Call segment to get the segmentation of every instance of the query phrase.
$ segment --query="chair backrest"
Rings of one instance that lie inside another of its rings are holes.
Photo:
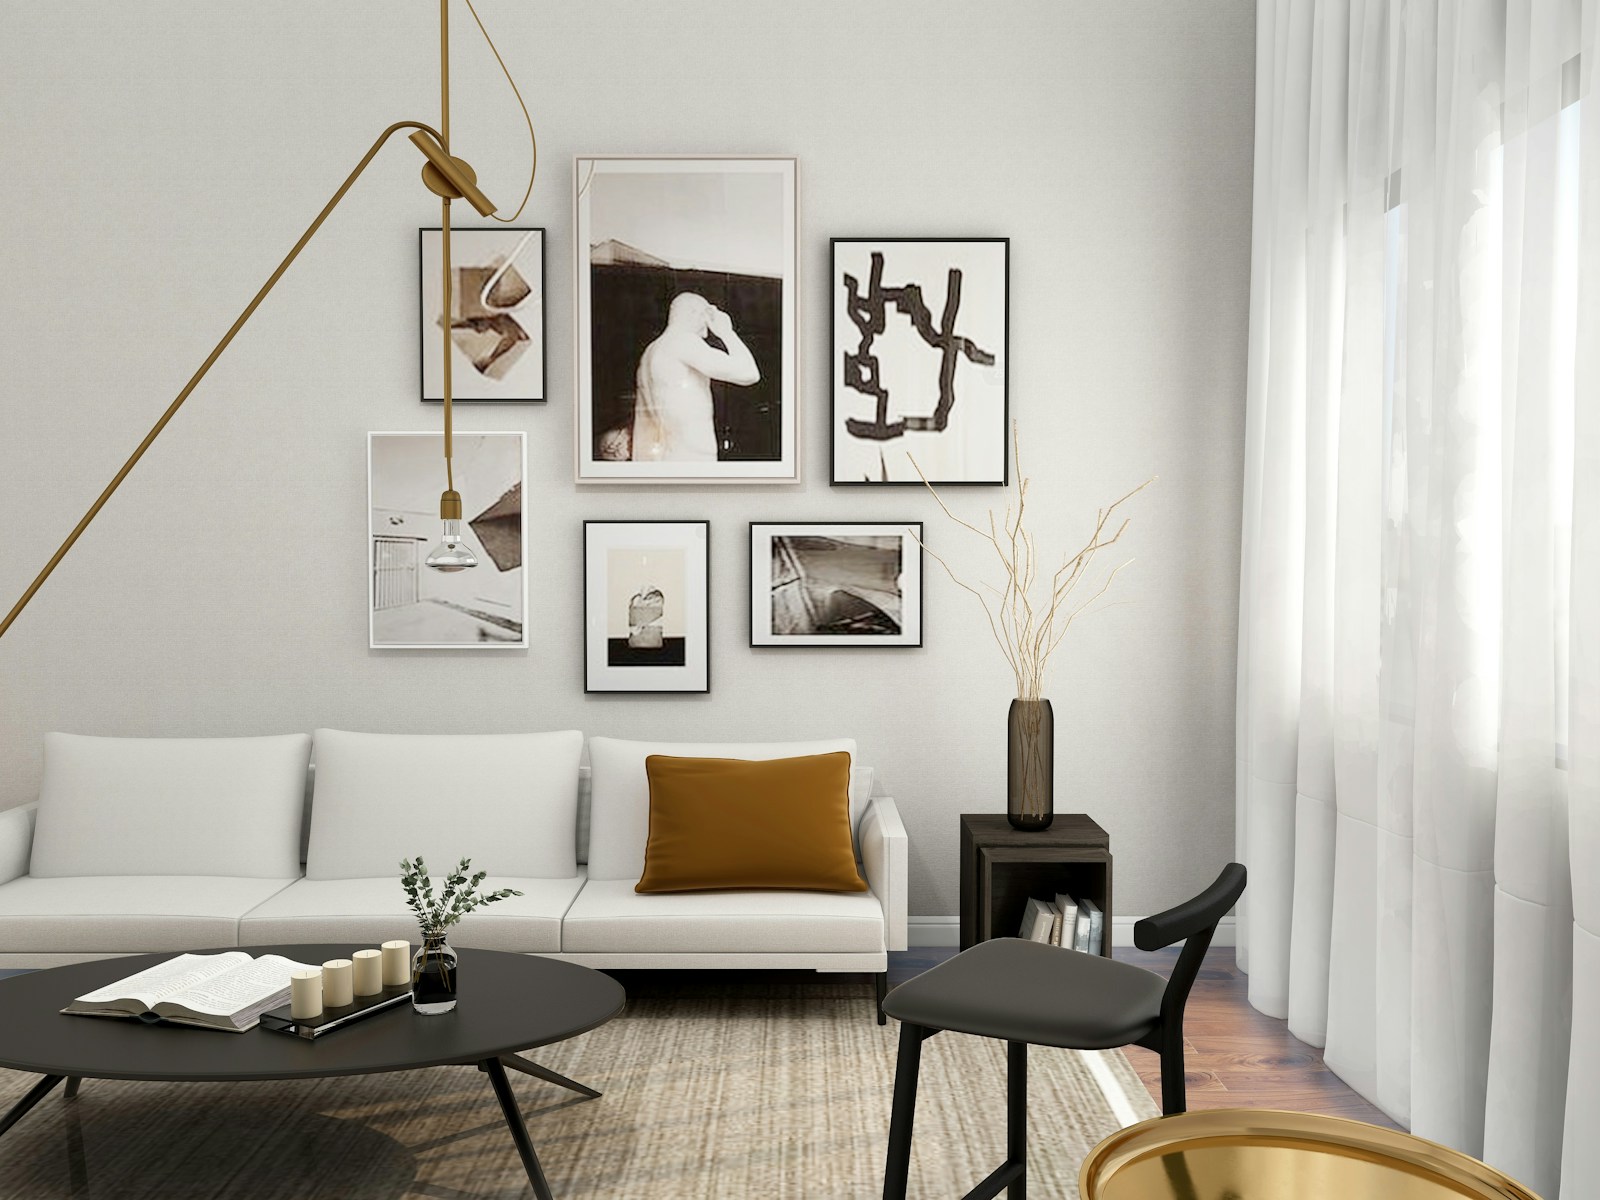
[[[1220,920],[1236,904],[1246,887],[1247,871],[1241,863],[1229,863],[1214,882],[1197,895],[1163,912],[1137,922],[1134,929],[1135,946],[1146,951],[1161,949],[1183,939],[1184,944],[1169,979],[1162,1001],[1163,1022],[1177,1021],[1173,1028],[1180,1028],[1183,1008]]]

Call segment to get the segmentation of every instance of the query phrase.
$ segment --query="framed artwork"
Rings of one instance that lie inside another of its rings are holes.
[[[709,692],[709,523],[705,521],[584,521],[584,643],[586,692]]]
[[[750,527],[750,602],[752,646],[812,647],[823,646],[874,647],[914,647],[922,645],[923,593],[922,525],[916,522],[752,523]]]
[[[446,574],[427,567],[423,561],[442,536],[438,499],[446,481],[440,432],[373,432],[368,434],[369,582],[369,647],[376,649],[473,649],[526,648],[527,584],[523,564],[526,553],[526,529],[522,517],[523,482],[526,471],[525,436],[522,432],[456,432],[454,439],[454,482],[463,502],[462,534],[479,562],[475,568]]]
[[[577,371],[576,479],[594,483],[794,483],[798,477],[796,354],[796,160],[782,157],[580,157],[575,161],[575,264]]]
[[[452,229],[452,305],[451,324],[453,400],[519,403],[546,401],[546,343],[544,230],[540,228]],[[440,228],[420,229],[420,327],[421,397],[424,402],[443,402]]]
[[[831,242],[831,482],[836,485],[920,485],[924,474],[931,483],[1004,485],[1008,479],[1008,341],[1009,239],[836,238]]]

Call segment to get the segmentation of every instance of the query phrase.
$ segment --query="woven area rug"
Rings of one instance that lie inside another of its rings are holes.
[[[510,1075],[548,1177],[559,1200],[707,1198],[866,1198],[880,1195],[898,1027],[872,1021],[870,986],[854,981],[719,987],[716,983],[636,987],[632,977],[626,1015],[576,1040],[537,1051],[530,1057],[606,1093],[594,1102],[519,1074]],[[383,1076],[290,1083],[158,1084],[87,1080],[75,1101],[55,1092],[0,1140],[0,1193],[15,1198],[102,1197],[123,1200],[366,1200],[511,1198],[531,1194],[486,1078],[473,1068],[438,1068]],[[990,1040],[945,1034],[924,1045],[910,1195],[945,1198],[962,1194],[1004,1159],[1004,1046]],[[1106,1134],[1157,1112],[1122,1053],[1033,1049],[1030,1055],[1030,1198],[1076,1198],[1076,1172],[1086,1152]],[[8,1107],[34,1079],[0,1070],[0,1103]]]

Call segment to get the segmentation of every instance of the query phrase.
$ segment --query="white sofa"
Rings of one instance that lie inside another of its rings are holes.
[[[439,876],[465,855],[490,873],[485,885],[524,892],[466,917],[451,934],[457,946],[541,954],[603,968],[800,968],[883,974],[889,951],[906,948],[907,838],[892,799],[874,795],[870,768],[851,770],[851,816],[867,892],[743,891],[640,895],[632,889],[642,873],[648,823],[647,754],[778,758],[857,749],[853,740],[757,743],[656,743],[593,738],[586,767],[578,731],[501,735],[378,735],[319,730],[315,734],[233,739],[128,739],[48,734],[39,801],[0,813],[0,968],[35,968],[124,954],[296,942],[417,939],[397,878],[399,859],[422,853]]]

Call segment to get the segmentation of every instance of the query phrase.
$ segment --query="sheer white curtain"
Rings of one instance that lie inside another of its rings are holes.
[[[1259,0],[1253,268],[1239,667],[1238,838],[1252,877],[1241,918],[1240,956],[1256,1007],[1283,1018],[1359,1091],[1413,1131],[1484,1157],[1547,1197],[1600,1198],[1600,95],[1599,0]]]

